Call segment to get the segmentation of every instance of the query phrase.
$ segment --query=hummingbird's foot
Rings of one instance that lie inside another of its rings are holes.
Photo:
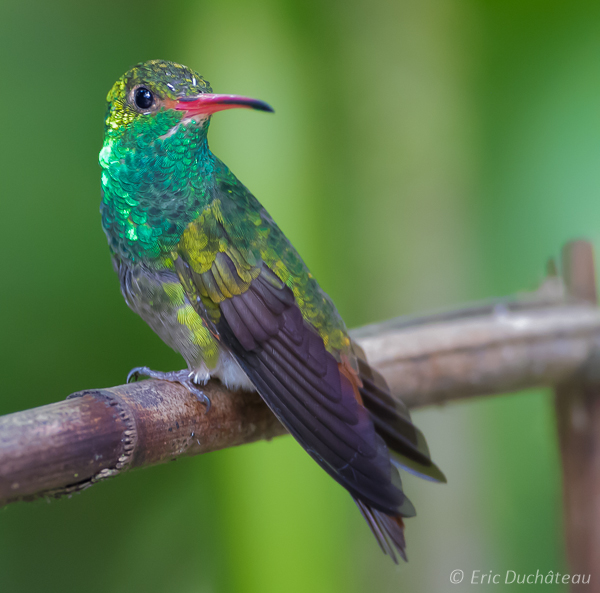
[[[179,383],[190,391],[202,403],[206,405],[206,412],[210,411],[211,402],[204,392],[200,389],[194,381],[195,373],[186,369],[178,371],[163,372],[159,371],[154,371],[147,367],[135,367],[129,373],[127,377],[127,384],[143,376],[154,379]]]

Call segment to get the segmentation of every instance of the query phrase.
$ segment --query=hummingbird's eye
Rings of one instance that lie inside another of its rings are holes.
[[[149,109],[152,105],[154,101],[154,97],[151,91],[144,87],[139,87],[135,92],[134,99],[136,106],[140,109],[144,110]]]

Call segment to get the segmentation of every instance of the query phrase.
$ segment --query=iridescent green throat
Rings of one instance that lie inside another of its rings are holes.
[[[142,260],[146,263],[158,262],[177,245],[186,227],[212,200],[215,171],[221,164],[209,150],[207,142],[208,120],[198,122],[184,118],[182,112],[163,110],[153,116],[138,118],[129,125],[125,133],[107,127],[99,161],[102,168],[102,199],[101,206],[102,222],[111,250],[117,257],[133,262]]]

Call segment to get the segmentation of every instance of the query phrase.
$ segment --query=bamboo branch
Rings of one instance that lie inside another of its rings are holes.
[[[184,388],[166,382],[144,381],[139,383],[77,393],[65,401],[0,417],[0,505],[15,501],[62,494],[84,489],[97,481],[135,467],[144,467],[186,455],[194,455],[280,435],[286,432],[256,394],[230,392],[217,382],[211,381],[204,389],[213,402],[210,413]],[[402,318],[356,330],[351,333],[374,367],[384,374],[394,394],[412,407],[442,403],[466,397],[506,392],[536,386],[562,384],[574,378],[590,380],[592,362],[600,351],[600,311],[595,304],[565,299],[563,283],[555,277],[549,279],[538,292],[513,300],[507,299],[422,318]]]
[[[562,461],[566,545],[571,574],[590,575],[589,584],[572,584],[571,591],[600,592],[600,387],[597,382],[597,350],[587,376],[573,376],[570,381],[561,381],[556,387],[556,405],[558,432]],[[583,242],[569,244],[564,253],[565,280],[569,291],[572,295],[595,306],[597,299],[593,254],[590,244]]]
[[[358,331],[352,335],[358,340],[370,362],[384,375],[394,395],[413,408],[469,397],[502,393],[563,382],[582,370],[591,358],[600,337],[600,309],[586,304],[565,305],[514,312],[503,306],[495,309],[489,315],[413,327],[376,326]]]
[[[181,385],[167,382],[148,380],[107,389],[83,391],[72,395],[64,401],[0,417],[0,505],[19,500],[29,500],[42,496],[56,496],[82,490],[105,478],[113,476],[127,469],[152,465],[187,455],[195,455],[285,434],[285,430],[256,393],[231,393],[217,381],[211,381],[204,390],[211,400],[210,412],[205,414],[205,407]]]

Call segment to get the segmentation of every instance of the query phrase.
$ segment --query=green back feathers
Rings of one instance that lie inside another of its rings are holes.
[[[258,276],[263,261],[285,285],[291,288],[304,317],[320,334],[328,349],[349,352],[350,344],[344,324],[331,300],[322,290],[295,249],[267,212],[250,192],[237,179],[222,162],[217,159],[215,197],[198,218],[189,225],[183,235],[178,249],[198,279],[195,285],[200,286],[200,296],[216,322],[219,316],[218,308],[211,306],[238,292],[246,290],[252,280]],[[219,263],[218,254],[225,253],[233,263],[237,274],[237,278],[229,278],[227,268]]]
[[[329,297],[322,291],[291,244],[256,199],[209,149],[207,142],[208,118],[184,119],[183,112],[168,107],[175,98],[210,91],[210,85],[190,69],[168,62],[154,61],[137,66],[116,82],[108,96],[105,141],[100,156],[102,175],[102,223],[114,256],[128,265],[143,264],[151,269],[176,268],[178,258],[184,258],[198,279],[195,286],[185,286],[191,302],[201,297],[208,313],[216,320],[219,315],[219,301],[239,291],[244,291],[259,273],[263,262],[292,290],[304,317],[320,334],[329,350],[349,351],[349,342],[344,325]],[[131,101],[131,93],[142,83],[159,96],[160,105],[152,112],[141,113]],[[220,264],[218,253],[224,253],[235,264],[235,277],[227,277],[228,270]]]

